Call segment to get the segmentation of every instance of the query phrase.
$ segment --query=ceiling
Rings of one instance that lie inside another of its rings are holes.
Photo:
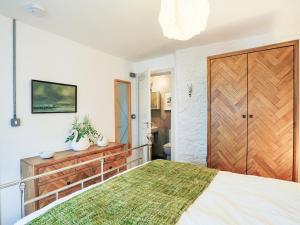
[[[137,61],[143,59],[167,54],[179,49],[196,45],[202,45],[217,42],[241,38],[271,32],[276,26],[276,22],[282,18],[292,10],[298,11],[300,6],[300,0],[209,0],[211,10],[206,31],[186,42],[171,40],[163,37],[158,21],[158,17],[160,6],[160,0],[43,0],[0,0],[0,14],[11,17],[33,26],[65,37],[107,53],[113,55],[133,61]],[[42,18],[34,16],[24,11],[23,6],[29,2],[34,2],[39,3],[47,9],[47,14]]]

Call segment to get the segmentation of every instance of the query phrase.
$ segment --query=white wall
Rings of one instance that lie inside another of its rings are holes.
[[[156,58],[154,58],[150,59],[134,63],[133,66],[134,71],[137,73],[142,73],[150,70],[153,71],[163,70],[167,69],[174,68],[175,64],[175,59],[174,54],[171,54]]]
[[[172,117],[175,117],[175,124],[171,126],[173,130],[175,125],[175,136],[172,136],[175,143],[173,151],[174,156],[172,158],[178,161],[184,161],[201,163],[206,164],[207,146],[207,59],[208,56],[233,51],[271,44],[300,38],[300,32],[295,28],[300,26],[300,20],[291,20],[288,26],[282,26],[279,31],[276,29],[273,33],[236,40],[195,47],[179,50],[174,53],[174,65],[175,69],[173,90],[177,90],[172,94],[176,99],[174,110],[172,110]],[[154,70],[162,65],[167,68],[170,65],[165,66],[166,58],[157,58],[150,61],[136,62],[133,69]],[[187,84],[193,84],[193,93],[191,99],[188,94]]]
[[[128,80],[132,67],[130,62],[106,54],[52,34],[48,33],[18,22],[17,27],[17,91],[18,115],[21,119],[22,126],[17,128],[11,128],[9,122],[12,115],[12,27],[10,19],[0,16],[0,123],[0,182],[6,182],[20,177],[19,160],[22,158],[36,155],[40,152],[45,150],[58,151],[69,147],[64,141],[75,115],[76,114],[31,114],[31,94],[30,83],[31,79],[35,79],[72,84],[78,85],[78,116],[89,115],[96,128],[112,139],[114,138],[114,85],[113,81],[115,78]],[[2,208],[2,221],[4,225],[14,223],[20,216],[20,197],[17,187],[1,192]],[[135,89],[133,86],[133,97]],[[135,105],[132,110],[135,112]],[[132,137],[136,137],[135,132]]]
[[[249,48],[264,44],[268,41],[266,36],[259,36],[246,39],[220,43],[204,46],[195,47],[177,51],[175,54],[176,60],[176,69],[175,73],[177,96],[177,111],[175,112],[177,117],[176,130],[176,141],[175,159],[178,161],[196,162],[206,164],[207,146],[207,57],[211,55],[242,49]],[[188,97],[187,86],[190,82],[193,86],[193,92],[192,97]]]
[[[12,115],[12,86],[11,71],[12,63],[11,22],[8,18],[0,16],[0,157],[0,183],[19,177],[19,158],[35,155],[42,150],[63,150],[69,146],[63,144],[74,115],[68,114],[31,115],[30,110],[30,79],[36,79],[47,80],[78,85],[78,115],[89,114],[92,120],[98,129],[109,137],[114,137],[113,98],[113,78],[128,79],[128,74],[131,69],[138,73],[148,70],[154,71],[171,68],[175,68],[175,74],[172,74],[173,90],[172,126],[176,131],[172,138],[175,142],[173,157],[178,161],[190,161],[205,162],[206,154],[206,111],[207,107],[206,82],[206,56],[215,54],[300,38],[300,20],[295,9],[292,13],[286,13],[284,17],[279,17],[273,33],[260,36],[209,45],[190,48],[177,51],[173,54],[136,63],[131,67],[130,63],[121,59],[105,54],[52,34],[18,23],[18,32],[17,43],[18,47],[17,62],[18,115],[21,119],[22,126],[17,128],[11,128],[8,123]],[[16,188],[1,192],[3,224],[10,224],[20,217],[19,194]],[[187,83],[193,83],[193,95],[189,99],[187,91]],[[136,113],[135,104],[131,112]],[[136,90],[133,84],[133,97]],[[137,136],[134,129],[133,137]],[[286,12],[292,11],[287,7]],[[137,127],[134,123],[132,128]],[[299,0],[292,0],[296,3]]]
[[[296,28],[300,26],[300,17],[296,15],[289,15],[289,18],[280,18],[273,33],[236,40],[203,46],[199,46],[176,51],[175,56],[175,80],[177,93],[176,94],[177,108],[176,113],[176,134],[175,159],[179,161],[189,161],[202,163],[206,163],[207,147],[207,56],[233,51],[282,42],[300,38],[300,31]],[[193,96],[189,99],[187,92],[187,83],[193,83]]]
[[[172,109],[172,123],[172,133],[175,129],[172,139],[176,143],[172,147],[173,158],[177,161],[188,161],[193,162],[206,163],[207,143],[207,56],[232,51],[244,49],[296,39],[300,39],[300,15],[296,8],[299,7],[299,0],[289,0],[289,4],[285,4],[283,8],[278,12],[274,12],[276,15],[269,33],[263,35],[250,37],[242,39],[223,42],[202,46],[198,46],[185,49],[179,50],[170,55],[140,62],[134,63],[134,70],[137,72],[148,70],[167,69],[165,68],[175,67],[175,72],[172,77],[173,86],[172,87],[173,92]],[[191,99],[188,95],[187,84],[193,84],[193,93]]]

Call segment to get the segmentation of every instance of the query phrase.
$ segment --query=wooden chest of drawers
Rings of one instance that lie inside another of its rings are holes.
[[[102,147],[92,146],[85,151],[77,152],[70,150],[59,152],[58,151],[52,159],[42,159],[38,156],[24,159],[21,160],[21,176],[23,178],[48,172],[89,160],[101,157],[101,156],[110,155],[119,152],[123,153],[105,159],[104,164],[104,172],[113,168],[117,167],[126,163],[127,156],[125,150],[125,145],[123,144],[110,143],[107,147]],[[25,201],[50,192],[86,178],[100,173],[100,163],[97,161],[81,166],[37,179],[34,181],[26,183],[25,196]],[[26,215],[49,204],[55,200],[57,196],[53,195],[36,202],[30,205],[26,206],[25,211]],[[59,198],[63,197],[81,189],[81,185],[77,185],[66,190],[62,191],[58,194]],[[84,187],[86,187],[102,180],[99,177],[92,180],[90,180],[84,183]],[[104,180],[116,174],[117,170],[104,174]],[[126,165],[118,170],[122,171],[126,170]]]

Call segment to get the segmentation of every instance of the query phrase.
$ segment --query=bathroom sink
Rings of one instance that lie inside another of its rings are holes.
[[[153,133],[157,133],[158,131],[158,127],[153,126],[151,129],[151,131],[152,135]]]

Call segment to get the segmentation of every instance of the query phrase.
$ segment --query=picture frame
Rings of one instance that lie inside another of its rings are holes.
[[[77,113],[77,86],[75,85],[60,83],[46,81],[38,80],[31,80],[31,110],[32,114],[55,113]]]
[[[171,93],[169,92],[168,92],[164,94],[164,110],[167,111],[171,111],[172,99]]]

